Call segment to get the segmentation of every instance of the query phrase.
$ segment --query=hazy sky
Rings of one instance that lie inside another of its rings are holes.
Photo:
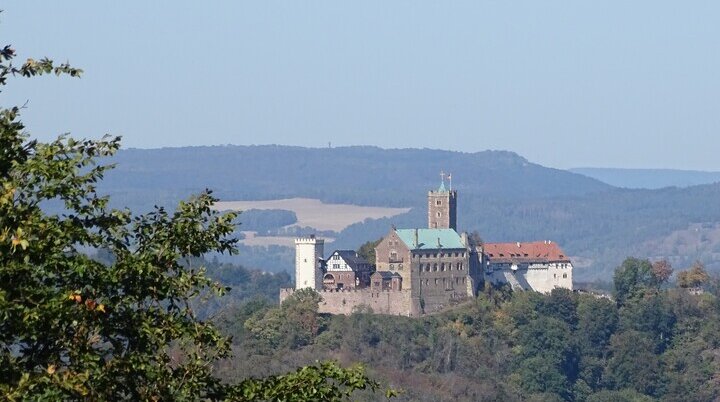
[[[318,147],[363,144],[385,147],[428,147],[472,152],[487,149],[511,150],[544,165],[563,168],[579,166],[648,167],[720,170],[720,1],[434,1],[285,2],[195,1],[49,1],[5,0],[0,18],[0,37],[18,50],[20,59],[45,56],[72,63],[87,71],[81,80],[51,78],[12,83],[0,96],[2,106],[30,101],[23,118],[33,135],[45,140],[64,132],[93,139],[107,133],[123,135],[125,147],[151,148],[167,146],[276,143]]]

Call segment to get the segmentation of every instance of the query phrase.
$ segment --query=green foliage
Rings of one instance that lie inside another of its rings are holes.
[[[652,265],[649,260],[630,257],[623,261],[622,265],[616,269],[613,280],[615,290],[614,295],[618,304],[622,304],[629,298],[637,296],[643,292],[644,290],[656,285],[657,281],[653,273]]]
[[[142,216],[108,207],[109,199],[99,194],[96,187],[111,166],[97,164],[97,159],[113,155],[120,146],[119,138],[80,141],[64,136],[50,143],[30,142],[18,117],[19,108],[0,109],[0,395],[7,400],[257,400],[268,399],[311,400],[318,397],[330,400],[345,400],[355,389],[377,389],[379,384],[367,378],[362,368],[344,369],[332,363],[303,368],[288,375],[225,384],[215,374],[212,367],[230,356],[230,339],[220,333],[212,322],[198,319],[191,303],[197,296],[222,295],[227,288],[209,278],[197,261],[207,253],[234,253],[236,240],[230,237],[235,228],[235,213],[220,214],[212,208],[216,198],[207,190],[181,203],[171,212],[160,206]],[[0,86],[13,76],[29,77],[50,73],[79,76],[82,71],[65,64],[55,66],[51,60],[28,60],[18,68],[12,65],[14,50],[6,46],[0,52]],[[317,309],[317,300],[301,300],[287,307],[286,316],[314,336],[318,327],[314,315],[305,310],[311,301]],[[62,211],[53,215],[42,208],[49,203],[60,203]],[[102,250],[102,258],[92,258],[83,251]]]
[[[720,372],[720,360],[715,352],[720,345],[720,304],[713,294],[694,295],[685,291],[650,287],[620,305],[608,299],[558,290],[547,295],[530,292],[513,293],[499,297],[492,291],[442,314],[418,318],[372,315],[361,310],[349,316],[322,316],[308,308],[319,322],[316,334],[306,330],[302,319],[286,326],[286,307],[267,307],[247,320],[247,312],[235,318],[256,325],[261,318],[276,346],[258,347],[266,335],[235,337],[236,349],[246,351],[226,373],[231,379],[257,372],[274,373],[328,358],[344,361],[359,361],[393,386],[405,390],[397,399],[414,401],[487,400],[649,401],[654,399],[704,401],[720,398],[716,372]],[[293,343],[293,330],[305,333],[302,344]],[[302,299],[313,299],[309,292]]]
[[[281,346],[295,349],[309,344],[318,333],[321,322],[318,312],[318,304],[322,299],[317,292],[310,289],[302,289],[295,292],[278,308],[259,312],[245,322],[245,329],[251,333],[259,343],[258,345],[272,348],[276,348]]]
[[[380,389],[380,384],[367,378],[364,368],[360,365],[347,369],[342,368],[333,362],[326,362],[317,365],[304,367],[293,373],[260,379],[247,379],[241,383],[230,397],[243,400],[282,401],[341,401],[346,400],[357,390],[362,390],[368,388],[374,391]],[[389,390],[385,392],[387,398],[397,395],[395,391]]]
[[[697,288],[709,282],[710,278],[706,271],[704,265],[700,261],[696,261],[689,270],[685,271],[679,272],[677,278],[678,286],[685,288]]]
[[[373,241],[369,241],[361,245],[357,252],[360,256],[370,263],[374,265],[376,261],[376,257],[375,248],[382,240],[382,238]]]

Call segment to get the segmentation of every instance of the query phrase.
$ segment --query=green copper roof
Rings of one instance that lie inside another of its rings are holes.
[[[412,250],[420,250],[444,248],[445,249],[462,249],[466,248],[459,234],[453,229],[417,229],[418,236],[418,245],[415,244],[415,233],[416,229],[396,229],[396,232],[401,240]],[[438,247],[438,240],[440,245]]]

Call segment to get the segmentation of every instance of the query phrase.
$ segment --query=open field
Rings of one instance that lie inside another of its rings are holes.
[[[294,243],[295,239],[294,237],[282,236],[257,236],[256,232],[252,231],[243,231],[242,233],[245,237],[240,242],[245,245],[250,246],[267,246],[276,245],[288,247],[295,247]],[[325,238],[326,243],[330,243],[336,239],[324,237]]]
[[[221,201],[216,203],[215,208],[219,210],[234,210],[239,211],[253,209],[278,209],[294,211],[299,221],[295,225],[303,227],[307,226],[320,230],[330,230],[339,232],[354,223],[361,222],[368,218],[376,219],[394,216],[408,212],[411,208],[392,208],[359,206],[343,204],[327,204],[315,199],[294,198],[289,199],[258,201]]]

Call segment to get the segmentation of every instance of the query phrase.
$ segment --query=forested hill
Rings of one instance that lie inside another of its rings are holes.
[[[426,191],[439,185],[441,170],[452,173],[454,186],[467,198],[491,194],[493,198],[512,199],[577,195],[606,191],[612,187],[581,175],[534,164],[511,152],[493,151],[466,153],[424,149],[396,149],[388,150],[372,147],[308,148],[270,145],[266,146],[225,146],[170,148],[145,150],[131,149],[120,151],[114,159],[118,166],[101,185],[116,196],[116,201],[141,208],[153,203],[166,203],[193,191],[211,187],[222,200],[249,200],[300,197],[316,198],[328,202],[400,207],[413,206],[423,199]]]
[[[700,258],[712,271],[720,267],[720,184],[652,190],[620,189],[582,175],[534,164],[511,152],[495,151],[467,153],[422,149],[386,150],[374,147],[351,147],[318,149],[282,146],[217,146],[139,150],[121,150],[113,160],[118,165],[101,184],[101,191],[111,195],[115,206],[127,206],[134,210],[146,210],[155,205],[173,206],[180,200],[205,188],[211,188],[222,200],[254,200],[299,197],[317,198],[327,202],[414,208],[410,212],[390,219],[369,220],[349,227],[337,235],[337,241],[330,247],[353,248],[385,234],[392,224],[402,227],[423,226],[426,221],[426,191],[438,187],[440,170],[453,173],[453,186],[459,191],[459,230],[477,230],[486,241],[524,241],[550,239],[559,242],[576,263],[578,280],[609,279],[612,271],[625,257],[631,255],[654,258],[668,258],[676,267],[683,267]],[[292,270],[290,250],[246,248],[237,262],[252,268],[273,271]]]
[[[656,189],[673,186],[680,187],[686,187],[720,182],[720,172],[665,169],[630,169],[608,168],[574,168],[569,171],[591,177],[614,186],[626,188],[649,189]]]

